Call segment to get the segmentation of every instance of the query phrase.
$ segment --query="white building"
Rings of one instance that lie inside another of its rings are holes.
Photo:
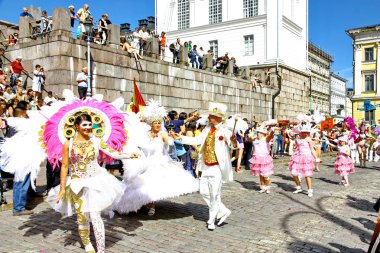
[[[215,55],[222,56],[227,51],[230,57],[235,56],[238,66],[243,66],[267,63],[273,63],[279,61],[298,70],[307,70],[308,14],[308,0],[156,0],[157,32],[166,31],[169,43],[174,42],[176,38],[180,38],[181,42],[189,41],[205,50],[212,49]],[[171,51],[165,50],[168,57],[172,56]]]
[[[334,73],[331,73],[331,82],[330,103],[330,115],[335,119],[342,119],[346,117],[347,117],[346,92],[346,88],[347,80],[340,76]]]

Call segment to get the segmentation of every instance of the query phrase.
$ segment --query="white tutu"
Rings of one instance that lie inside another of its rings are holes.
[[[125,187],[125,185],[116,178],[110,174],[103,168],[99,168],[101,172],[95,176],[83,179],[77,179],[79,178],[72,179],[68,177],[66,185],[66,193],[64,198],[56,205],[56,198],[60,189],[60,185],[50,190],[48,194],[47,200],[54,210],[68,216],[75,214],[74,204],[72,200],[73,193],[82,200],[81,212],[87,213],[88,212],[97,212],[106,211],[114,204],[118,202],[123,194]]]
[[[131,177],[126,176],[123,181],[126,185],[126,188],[120,201],[115,205],[113,209],[120,213],[124,213],[135,212],[145,205],[156,201],[168,198],[177,197],[181,195],[196,192],[199,190],[199,180],[194,178],[191,174],[184,169],[181,163],[172,161],[170,159],[163,151],[164,147],[160,138],[156,138],[148,142],[146,146],[142,148],[147,157],[136,159],[136,163],[139,159],[143,163],[141,159],[145,159],[144,163],[146,164],[147,168],[145,172],[137,176]],[[132,174],[127,171],[132,170],[136,168],[127,167],[125,171],[125,175]],[[131,173],[135,175],[137,173]]]

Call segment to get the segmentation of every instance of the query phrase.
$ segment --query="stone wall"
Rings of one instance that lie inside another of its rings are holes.
[[[136,79],[143,97],[146,101],[151,98],[158,99],[168,110],[172,109],[189,112],[196,109],[207,110],[208,101],[220,101],[228,104],[230,114],[239,113],[244,117],[252,118],[254,114],[259,120],[266,120],[272,117],[272,96],[280,91],[279,95],[275,100],[275,117],[282,118],[293,118],[299,113],[308,111],[308,97],[309,77],[305,74],[283,65],[279,65],[279,80],[276,74],[276,66],[270,65],[261,65],[252,67],[253,71],[264,77],[268,75],[268,82],[264,83],[264,87],[252,88],[251,81],[229,75],[224,75],[210,71],[194,69],[180,64],[174,64],[148,57],[140,61],[141,66],[136,65],[136,61],[126,52],[122,51],[116,43],[117,38],[111,38],[113,47],[91,44],[91,56],[92,88],[93,94],[98,93],[103,94],[105,100],[111,101],[120,96],[124,98],[126,105],[130,102],[133,90],[133,80]],[[23,65],[30,73],[36,64],[43,66],[46,72],[46,90],[52,90],[59,94],[65,89],[70,88],[76,93],[76,77],[82,67],[87,67],[87,42],[73,39],[67,30],[62,28],[68,24],[57,23],[52,27],[60,27],[60,29],[53,30],[47,38],[34,40],[26,39],[6,51],[6,55],[9,59],[13,59],[20,54],[23,58]],[[55,9],[53,14],[66,16],[65,11]],[[27,86],[31,86],[30,80]],[[57,20],[53,15],[53,19]]]

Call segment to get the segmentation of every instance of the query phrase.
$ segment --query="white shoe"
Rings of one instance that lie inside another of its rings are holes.
[[[295,191],[292,192],[295,194],[297,194],[302,192],[303,191],[301,187],[302,186],[297,186]]]
[[[309,189],[308,192],[308,197],[313,197],[313,189]]]
[[[212,231],[215,230],[216,226],[215,228],[215,224],[208,224],[208,230]]]
[[[225,214],[222,216],[217,224],[219,226],[224,222],[231,213],[230,209],[229,211],[228,209]]]

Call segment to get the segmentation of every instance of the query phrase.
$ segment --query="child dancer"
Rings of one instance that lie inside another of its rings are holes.
[[[349,185],[348,176],[350,173],[354,173],[355,171],[354,165],[351,158],[350,157],[350,149],[348,145],[348,138],[347,136],[343,136],[338,139],[339,142],[337,159],[335,163],[335,174],[337,174],[341,176],[341,182],[344,186],[348,186]]]
[[[300,138],[296,140],[296,151],[292,156],[289,165],[289,169],[291,172],[294,180],[296,184],[296,190],[292,193],[299,193],[303,191],[301,185],[300,179],[299,177],[303,176],[306,178],[306,182],[308,190],[308,196],[311,197],[313,196],[313,192],[311,178],[313,174],[314,167],[316,162],[320,162],[320,160],[316,154],[313,146],[313,142],[309,136],[311,128],[312,127],[308,124],[301,125]]]
[[[269,152],[269,142],[272,136],[267,136],[267,131],[264,127],[260,127],[256,130],[257,134],[257,138],[253,142],[254,148],[254,152],[252,158],[248,161],[252,164],[250,166],[252,175],[260,177],[260,189],[261,187],[260,193],[265,193],[263,192],[270,193],[270,181],[269,176],[273,174],[273,160]]]

